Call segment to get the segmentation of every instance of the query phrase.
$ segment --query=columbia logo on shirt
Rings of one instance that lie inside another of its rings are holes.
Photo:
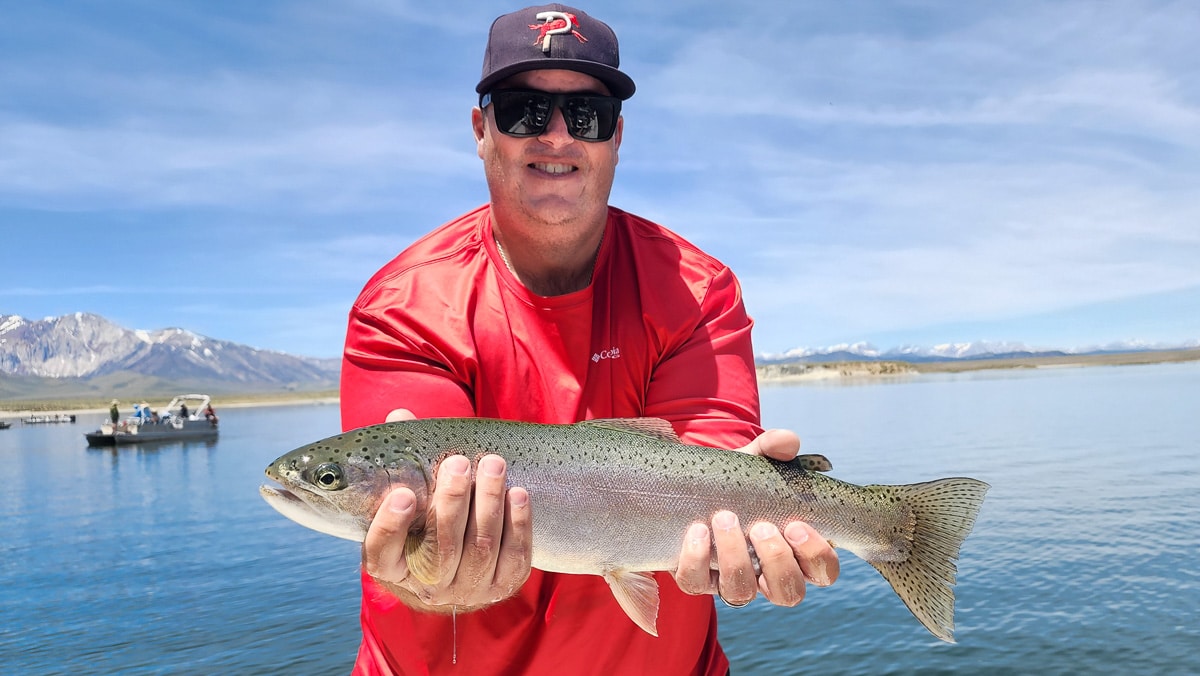
[[[619,348],[614,346],[610,349],[597,352],[592,355],[591,359],[595,364],[605,359],[617,359],[621,357]]]

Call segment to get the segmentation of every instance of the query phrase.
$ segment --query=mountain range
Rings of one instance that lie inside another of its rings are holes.
[[[181,328],[170,328],[152,331],[126,329],[96,314],[77,313],[32,321],[16,315],[0,315],[0,398],[60,395],[67,392],[104,394],[130,390],[168,392],[184,389],[212,392],[298,390],[307,392],[337,388],[340,360],[300,357],[206,337]]]
[[[1023,343],[1008,341],[978,341],[940,344],[933,346],[906,346],[885,350],[881,350],[866,342],[839,345],[822,348],[797,348],[778,354],[761,354],[756,360],[761,364],[772,364],[794,362],[824,363],[850,361],[898,361],[916,363],[1068,356],[1072,355],[1081,356],[1174,350],[1200,348],[1200,340],[1174,344],[1153,344],[1142,341],[1126,341],[1091,347],[1066,349],[1034,348]]]
[[[301,357],[203,336],[179,327],[150,331],[125,328],[101,316],[88,313],[77,313],[33,321],[16,315],[0,315],[0,399],[64,396],[115,396],[125,393],[177,393],[181,390],[201,390],[211,393],[333,390],[337,387],[341,360]],[[818,348],[797,348],[781,354],[761,354],[757,360],[762,365],[794,362],[899,361],[917,363],[971,360],[1105,354],[1200,348],[1200,341],[1174,345],[1157,345],[1131,341],[1077,350],[1037,349],[1021,343],[984,341],[881,350],[865,342]]]

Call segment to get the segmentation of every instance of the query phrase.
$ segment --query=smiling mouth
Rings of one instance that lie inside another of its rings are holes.
[[[555,175],[566,175],[578,171],[578,167],[568,164],[539,162],[527,164],[531,168],[546,174]]]

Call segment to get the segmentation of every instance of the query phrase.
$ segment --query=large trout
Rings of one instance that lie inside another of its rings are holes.
[[[570,425],[549,425],[471,418],[399,421],[361,428],[307,445],[279,457],[265,472],[284,488],[261,486],[261,495],[280,513],[311,529],[361,542],[382,499],[393,487],[406,486],[416,493],[419,508],[427,504],[438,462],[453,453],[475,458],[491,452],[507,460],[509,485],[527,488],[534,513],[532,566],[544,571],[603,576],[626,614],[644,630],[657,636],[658,589],[651,571],[674,571],[687,528],[694,522],[708,522],[719,509],[734,511],[745,529],[759,521],[770,521],[781,529],[792,520],[806,521],[832,543],[867,561],[882,574],[917,619],[938,638],[953,643],[955,563],[961,545],[972,528],[988,485],[970,478],[951,478],[911,485],[857,486],[810,470],[813,456],[786,462],[719,449],[682,444],[668,422],[656,419],[593,420]],[[422,532],[410,533],[406,549],[410,573],[419,578],[434,569],[434,548],[422,548]]]

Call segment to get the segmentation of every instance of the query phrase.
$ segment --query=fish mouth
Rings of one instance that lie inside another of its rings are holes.
[[[278,485],[263,484],[259,486],[259,493],[268,504],[289,519],[296,520],[299,514],[311,514],[314,510],[306,502],[293,492]]]
[[[274,485],[264,484],[259,486],[260,495],[269,503],[273,505],[275,500],[302,503],[301,499],[289,490],[279,485]]]
[[[263,484],[259,488],[260,494],[267,503],[283,516],[309,529],[344,539],[360,542],[365,538],[365,528],[358,526],[350,521],[332,518],[295,493],[286,488]]]

